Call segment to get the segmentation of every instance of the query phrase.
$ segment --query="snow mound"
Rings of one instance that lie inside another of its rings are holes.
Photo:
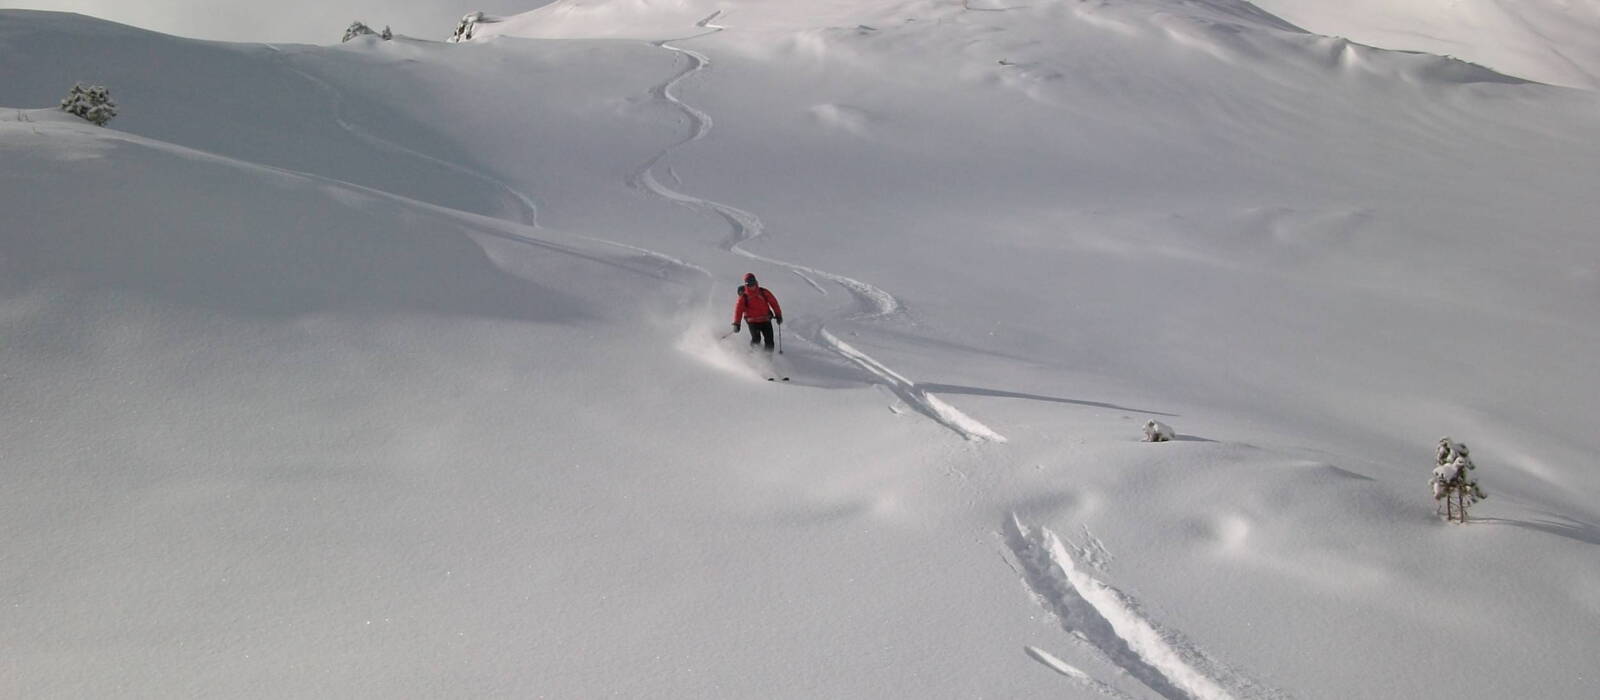
[[[830,129],[836,129],[857,136],[866,136],[879,118],[867,110],[849,105],[831,104],[820,104],[809,108],[820,126]]]

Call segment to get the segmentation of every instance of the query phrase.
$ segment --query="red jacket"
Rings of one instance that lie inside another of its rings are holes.
[[[737,324],[744,320],[753,323],[765,322],[776,316],[782,316],[781,308],[773,294],[764,287],[757,287],[757,293],[748,293],[748,287],[740,287],[738,297],[734,311],[733,323]]]

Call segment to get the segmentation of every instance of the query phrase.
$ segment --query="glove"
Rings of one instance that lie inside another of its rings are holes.
[[[739,331],[741,326],[739,322],[734,322],[732,325],[734,332],[735,332]]]
[[[780,314],[779,316],[775,316],[774,319],[775,323],[779,325],[782,325],[783,321],[782,317]]]

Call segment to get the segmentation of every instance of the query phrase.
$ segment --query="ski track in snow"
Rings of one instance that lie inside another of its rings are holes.
[[[889,368],[835,336],[824,328],[819,327],[814,341],[878,377],[884,386],[903,402],[918,412],[970,440],[987,440],[997,442],[1006,442],[1006,438],[930,393],[923,390],[914,382]]]
[[[1081,684],[1103,695],[1121,700],[1133,700],[1132,696],[1122,692],[1094,678],[1089,674],[1065,662],[1044,650],[1031,646],[1027,646],[1023,649],[1029,656],[1052,670]]]
[[[381,149],[404,154],[490,184],[508,194],[520,204],[519,223],[537,231],[545,230],[538,221],[538,206],[533,198],[502,180],[465,166],[435,157],[373,134],[345,119],[343,115],[343,95],[330,84],[311,74],[289,65],[285,59],[284,68],[298,75],[328,94],[332,107],[334,120],[339,127],[356,138]],[[710,270],[658,251],[593,236],[580,234],[569,234],[577,238],[629,251],[703,277],[708,295],[714,278]],[[530,235],[500,231],[479,230],[483,233],[496,237],[555,249],[572,254],[582,254],[565,245]],[[269,44],[267,48],[281,55],[281,50]],[[337,180],[338,184],[367,189]]]
[[[501,180],[472,169],[427,154],[371,133],[344,119],[344,99],[341,93],[326,82],[315,76],[292,66],[286,60],[282,62],[286,69],[300,76],[328,95],[332,105],[333,118],[339,127],[356,138],[377,148],[413,157],[463,175],[488,183],[510,195],[520,206],[519,216],[520,222],[534,228],[538,228],[538,206],[533,199]],[[268,44],[268,48],[282,56],[281,50]]]
[[[718,10],[696,24],[711,31],[696,36],[652,42],[654,46],[689,57],[689,66],[651,91],[652,95],[681,109],[690,118],[691,134],[654,155],[627,179],[629,185],[694,208],[713,212],[729,223],[732,237],[721,245],[722,249],[749,259],[789,269],[822,295],[828,293],[814,278],[826,279],[842,287],[857,300],[858,311],[849,320],[872,320],[903,312],[903,307],[893,295],[870,284],[819,269],[762,256],[743,249],[740,245],[765,234],[764,224],[756,215],[734,207],[681,193],[661,184],[653,169],[675,150],[706,137],[714,123],[710,115],[680,100],[672,91],[680,82],[710,66],[710,58],[698,52],[669,44],[721,32],[724,28],[710,23],[720,15]],[[894,395],[921,414],[969,440],[1005,442],[1005,437],[830,333],[821,323],[805,338],[847,360],[881,380]],[[407,155],[493,185],[516,200],[522,208],[519,223],[539,231],[536,201],[504,181],[465,166],[440,159],[373,134],[343,118],[343,94],[321,79],[284,62],[285,66],[329,95],[336,125],[354,137],[378,148]],[[714,305],[714,275],[706,268],[658,251],[591,236],[577,235],[582,239],[634,252],[703,277],[707,307]],[[526,234],[482,230],[487,235],[572,252],[567,246]],[[412,201],[406,198],[341,181],[313,176],[372,194]],[[667,172],[676,183],[682,181],[670,166]],[[693,324],[691,334],[703,330]]]
[[[1094,535],[1087,525],[1080,526],[1083,541],[1082,545],[1069,540],[1067,543],[1077,555],[1077,559],[1083,562],[1088,566],[1098,571],[1104,572],[1108,570],[1112,556],[1098,537]]]
[[[857,301],[858,311],[846,318],[857,321],[880,319],[902,312],[903,307],[893,295],[873,285],[845,276],[798,264],[767,257],[745,250],[742,245],[765,234],[764,222],[753,213],[725,204],[686,194],[663,185],[654,174],[655,168],[673,152],[707,136],[715,123],[710,115],[678,98],[673,91],[681,82],[709,67],[712,61],[705,54],[671,44],[721,32],[726,28],[712,23],[721,14],[720,10],[697,22],[696,26],[710,31],[689,37],[651,42],[653,46],[688,57],[688,65],[671,78],[651,90],[651,96],[676,106],[688,117],[691,129],[687,136],[653,156],[627,179],[630,186],[648,191],[667,200],[712,213],[724,219],[730,227],[730,237],[719,246],[732,254],[791,270],[822,295],[828,293],[814,278],[824,279],[842,287]],[[1006,438],[920,387],[914,382],[839,339],[819,323],[809,333],[801,332],[805,339],[847,360],[881,380],[895,395],[920,413],[971,441],[1005,442]],[[667,172],[675,182],[682,183],[675,170],[669,167]]]
[[[791,270],[791,272],[804,281],[822,296],[828,296],[827,290],[805,273],[799,270]]]
[[[1028,529],[1014,514],[1003,525],[1005,541],[1020,564],[1023,580],[1041,605],[1059,620],[1062,627],[1105,660],[1161,697],[1171,700],[1225,700],[1237,697],[1279,697],[1274,693],[1223,668],[1194,646],[1157,627],[1140,613],[1136,602],[1091,575],[1080,566],[1059,537],[1047,528]],[[1083,682],[1073,668],[1055,658],[1030,652],[1030,656],[1068,677]],[[1076,549],[1104,549],[1096,539],[1090,544]]]

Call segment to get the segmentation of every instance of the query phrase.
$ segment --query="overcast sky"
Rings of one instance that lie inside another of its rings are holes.
[[[346,27],[356,19],[381,30],[386,24],[399,34],[440,41],[448,37],[463,14],[480,10],[492,15],[513,15],[547,4],[552,0],[0,0],[0,8],[49,10],[75,12],[176,35],[217,40],[236,41],[329,44],[339,42]]]

